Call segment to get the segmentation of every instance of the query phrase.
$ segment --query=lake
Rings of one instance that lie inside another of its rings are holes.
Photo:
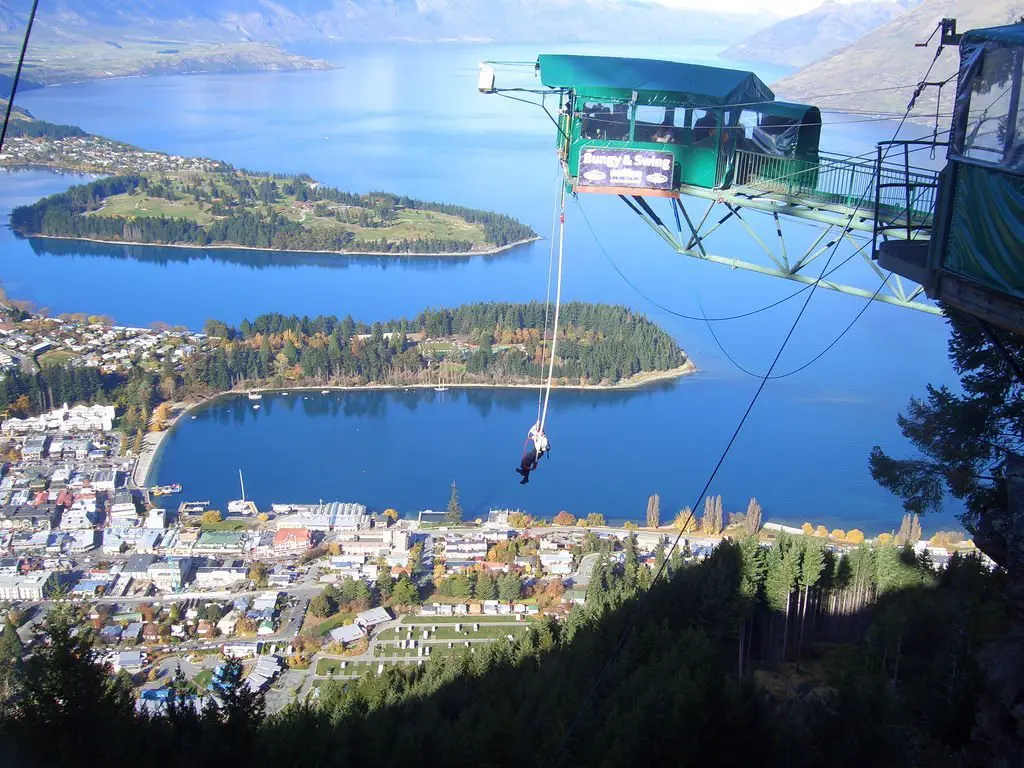
[[[248,494],[260,504],[340,499],[401,509],[443,508],[453,478],[473,516],[493,505],[520,507],[537,514],[602,512],[611,518],[642,518],[649,493],[660,492],[664,519],[693,501],[759,383],[728,362],[703,322],[686,321],[654,307],[625,284],[608,258],[645,294],[680,313],[722,315],[755,309],[794,293],[795,285],[682,258],[670,251],[616,199],[593,196],[567,205],[565,298],[622,303],[644,312],[672,333],[702,371],[691,378],[634,392],[557,392],[549,420],[553,457],[525,489],[512,471],[536,408],[535,394],[525,391],[360,393],[266,398],[259,413],[240,400],[222,399],[185,420],[165,442],[154,480],[184,483],[187,497],[222,502],[237,496],[237,469],[245,471]],[[395,46],[312,47],[301,51],[335,60],[341,68],[327,72],[205,75],[96,82],[24,92],[19,103],[42,119],[67,123],[151,149],[214,157],[247,168],[312,174],[317,180],[353,191],[383,190],[509,212],[549,236],[556,181],[553,128],[539,109],[475,92],[477,64],[480,59],[532,59],[538,51],[519,46]],[[107,314],[128,325],[160,321],[200,328],[209,317],[234,322],[264,312],[350,314],[366,321],[413,315],[424,307],[483,300],[526,301],[544,296],[550,244],[544,240],[499,256],[466,259],[332,256],[128,247],[19,239],[0,229],[0,280],[9,294],[53,311]],[[894,417],[928,383],[955,383],[946,355],[946,326],[938,318],[876,303],[826,356],[798,375],[769,383],[712,488],[734,512],[756,495],[769,519],[863,528],[869,533],[898,526],[901,504],[871,481],[866,460],[874,444],[904,451]],[[716,333],[728,353],[749,370],[767,369],[804,296],[747,319],[717,325]],[[861,309],[860,299],[817,291],[776,372],[791,372],[827,346]],[[826,116],[824,148],[853,154],[892,134],[892,123]],[[34,171],[5,174],[0,212],[73,184],[75,178]],[[714,48],[647,50],[569,46],[566,51],[658,56],[716,63]],[[743,257],[755,246],[739,227],[722,227],[708,242],[716,253]],[[784,221],[790,252],[819,235],[809,224]],[[768,217],[747,217],[764,237],[775,237]],[[837,277],[869,269],[854,260]],[[926,524],[952,526],[952,513]]]

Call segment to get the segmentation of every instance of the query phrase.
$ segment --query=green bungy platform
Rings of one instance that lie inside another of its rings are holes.
[[[741,182],[734,177],[738,150],[761,151],[767,157],[816,163],[821,113],[807,105],[778,103],[772,90],[752,72],[677,62],[630,58],[546,54],[538,56],[537,65],[542,85],[568,94],[560,122],[559,148],[573,191],[662,195],[676,194],[682,185],[716,190]],[[772,144],[771,136],[783,123],[800,124],[807,118],[818,121],[817,129],[797,132],[786,150]],[[740,124],[744,111],[758,116],[758,126]],[[792,175],[795,166],[774,164],[777,173]],[[661,172],[671,157],[671,175]],[[769,127],[765,117],[770,111],[775,122]],[[752,140],[760,133],[761,148]],[[813,184],[813,172],[803,176]],[[620,168],[617,163],[640,169]]]

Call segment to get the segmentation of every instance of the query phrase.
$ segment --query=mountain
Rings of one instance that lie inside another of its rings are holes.
[[[851,2],[828,1],[806,13],[783,20],[756,33],[726,50],[722,57],[742,61],[750,61],[795,67],[802,67],[832,54],[903,14],[917,0],[858,0]]]
[[[937,37],[928,48],[915,48],[915,44],[927,40],[943,17],[957,18],[960,31],[1014,22],[1024,14],[1024,3],[1020,0],[925,0],[921,4],[833,55],[775,83],[772,87],[781,98],[808,102],[837,111],[848,110],[903,113],[916,85],[924,76],[935,54]],[[948,47],[937,61],[929,77],[932,82],[946,80],[958,71],[959,57],[956,47]],[[912,116],[925,121],[936,112],[936,88],[928,88],[919,98]],[[943,89],[941,112],[947,114],[951,112],[955,86],[952,82]],[[948,127],[948,116],[943,119]]]
[[[706,43],[734,41],[764,25],[765,14],[706,11],[668,7],[652,0],[181,0],[171,3],[154,0],[52,0],[40,6],[37,33],[44,39],[70,40],[105,35],[114,39],[159,37],[165,40],[295,42],[326,39],[367,42],[398,41],[482,40],[501,42],[585,41]],[[0,30],[17,33],[21,26],[10,21],[24,17],[29,0],[0,0]]]

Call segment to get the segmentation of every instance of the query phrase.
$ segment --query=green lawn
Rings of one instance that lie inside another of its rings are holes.
[[[215,523],[201,523],[201,530],[206,531],[232,531],[232,532],[254,528],[256,527],[257,521],[227,520],[223,520]]]
[[[191,196],[178,201],[171,201],[161,198],[155,198],[144,195],[122,194],[107,198],[103,208],[91,215],[130,217],[158,217],[163,216],[190,219],[201,225],[209,224],[215,219],[210,213],[199,207]]]
[[[428,628],[434,625],[461,623],[466,624],[480,623],[482,625],[488,623],[498,623],[515,621],[514,616],[494,616],[430,617],[406,615],[401,620],[401,624]]]
[[[197,674],[193,680],[194,683],[200,692],[204,692],[212,681],[213,671],[211,670],[204,669]]]
[[[339,612],[338,614],[323,621],[316,625],[314,631],[316,635],[322,637],[332,630],[345,624],[353,620],[355,615],[353,612]]]
[[[62,350],[51,350],[42,354],[38,359],[39,365],[44,368],[62,366],[71,360],[75,359],[76,355],[70,351]]]
[[[460,631],[456,631],[454,627],[440,627],[436,632],[431,631],[427,640],[432,641],[455,641],[471,639],[493,639],[516,633],[527,628],[526,624],[507,626],[487,626],[482,624],[478,632],[473,630],[472,626],[464,626]],[[386,642],[392,642],[407,638],[407,632],[397,629],[390,629],[380,633],[379,640]],[[412,639],[417,640],[422,640],[422,629],[430,627],[420,627],[413,632]]]

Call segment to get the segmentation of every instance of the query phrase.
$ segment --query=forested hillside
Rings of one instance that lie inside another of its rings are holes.
[[[40,235],[152,244],[201,246],[224,245],[282,250],[393,253],[471,253],[505,246],[537,236],[529,227],[506,215],[379,192],[358,195],[315,184],[307,177],[270,177],[225,167],[222,172],[197,172],[123,175],[98,180],[14,209],[10,225],[23,236]],[[38,130],[55,133],[68,127],[54,126]]]
[[[92,664],[91,629],[70,632],[77,620],[68,606],[55,609],[45,627],[50,637],[23,665],[6,643],[0,646],[6,704],[0,711],[0,739],[7,764],[22,766],[126,765],[144,761],[148,766],[278,766],[299,760],[302,765],[619,766],[646,763],[692,766],[785,766],[789,768],[940,767],[988,765],[986,746],[972,741],[972,723],[986,712],[977,654],[1005,625],[1001,576],[985,572],[976,559],[955,557],[941,573],[908,550],[862,548],[840,559],[809,536],[780,539],[766,549],[753,536],[738,544],[726,542],[701,564],[660,550],[658,565],[667,557],[666,578],[651,587],[631,536],[621,545],[621,564],[597,566],[584,606],[576,606],[565,621],[541,620],[514,641],[502,641],[345,683],[328,683],[308,701],[295,701],[278,714],[266,716],[262,695],[248,691],[239,662],[229,664],[218,702],[208,697],[199,714],[192,705],[196,691],[182,676],[174,682],[166,716],[137,716],[128,682]],[[609,555],[609,542],[592,537],[589,550]]]

